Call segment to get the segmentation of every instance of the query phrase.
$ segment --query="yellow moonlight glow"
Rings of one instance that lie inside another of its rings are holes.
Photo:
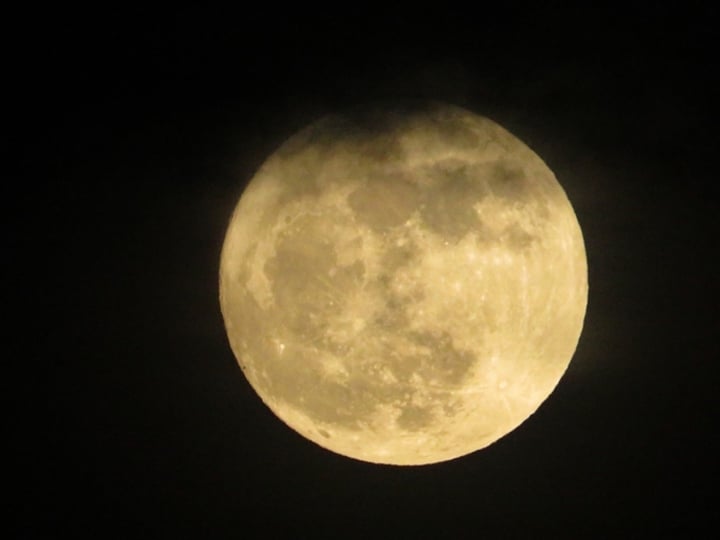
[[[449,460],[486,447],[525,421],[553,390],[569,364],[580,335],[587,302],[587,264],[581,230],[564,191],[543,161],[517,138],[492,121],[453,106],[431,105],[324,118],[291,138],[266,161],[242,195],[228,229],[220,264],[220,302],[231,346],[249,382],[272,411],[293,429],[321,446],[345,456],[376,463],[415,465]]]

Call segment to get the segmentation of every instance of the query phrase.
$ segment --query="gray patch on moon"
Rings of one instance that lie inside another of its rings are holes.
[[[397,426],[406,431],[418,431],[433,423],[433,415],[429,407],[420,407],[411,405],[403,407],[401,414],[396,420]]]
[[[418,248],[413,241],[403,239],[404,241],[400,244],[394,244],[387,247],[384,251],[382,257],[382,266],[383,272],[390,274],[402,267],[413,263],[418,258]]]
[[[521,251],[526,249],[537,241],[537,236],[529,233],[518,224],[516,223],[506,228],[503,232],[501,241],[515,251]]]
[[[311,342],[321,340],[326,333],[329,320],[338,314],[347,298],[346,292],[362,282],[365,271],[364,264],[360,261],[344,266],[338,266],[336,252],[324,234],[326,223],[321,216],[305,216],[299,219],[279,237],[275,249],[275,255],[265,262],[264,271],[270,283],[275,301],[274,308],[283,325],[300,337]]]
[[[386,362],[394,377],[403,384],[410,384],[413,376],[418,374],[421,370],[424,359],[421,355],[404,354],[400,351],[389,349],[386,354]]]
[[[417,287],[405,294],[400,294],[392,288],[393,279],[398,270],[416,262],[419,254],[417,246],[411,240],[401,245],[392,244],[383,251],[379,275],[375,278],[375,282],[385,300],[382,309],[377,313],[375,318],[372,322],[376,329],[386,332],[402,332],[408,327],[409,321],[406,311],[410,304],[421,300],[423,296],[422,288]]]
[[[348,202],[359,222],[379,232],[401,225],[408,219],[416,209],[419,199],[419,193],[417,187],[410,183],[400,180],[393,181],[383,178],[371,178],[348,196]]]
[[[487,176],[488,186],[493,195],[500,197],[514,203],[528,203],[534,196],[534,190],[531,189],[531,183],[527,177],[522,167],[508,160],[506,161],[500,161],[494,164],[492,173]]]
[[[453,160],[438,163],[428,168],[426,172],[434,181],[430,188],[424,192],[420,213],[422,219],[427,228],[444,237],[454,241],[460,240],[467,233],[478,228],[479,222],[474,206],[488,194],[488,189],[477,167],[473,167],[467,164]]]
[[[409,334],[414,342],[429,349],[431,353],[427,359],[421,363],[418,373],[426,380],[433,381],[444,387],[452,387],[461,385],[467,374],[476,361],[476,357],[472,352],[458,349],[454,346],[451,336],[446,332],[437,333],[427,331],[423,332],[413,332]]]

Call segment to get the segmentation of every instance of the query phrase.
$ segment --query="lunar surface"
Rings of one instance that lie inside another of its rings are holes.
[[[497,123],[456,107],[435,104],[361,112],[324,118],[292,137],[264,163],[241,197],[228,228],[220,263],[220,302],[231,347],[247,379],[268,407],[283,421],[306,438],[331,451],[367,462],[403,465],[427,464],[456,458],[490,445],[525,421],[555,388],[573,356],[582,327],[587,301],[587,266],[582,234],[571,205],[553,173],[533,151]]]

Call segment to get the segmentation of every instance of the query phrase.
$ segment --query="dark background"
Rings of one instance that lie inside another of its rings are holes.
[[[717,248],[715,141],[710,119],[717,99],[712,83],[716,62],[711,53],[718,20],[714,8],[619,7],[597,11],[547,1],[533,7],[490,8],[477,3],[466,10],[416,4],[412,11],[292,10],[282,7],[156,11],[110,7],[35,12],[8,24],[18,33],[6,67],[17,95],[5,105],[25,120],[13,138],[22,172],[8,193],[10,296],[22,299],[15,309],[10,364],[29,366],[33,373],[6,383],[23,396],[11,413],[19,459],[9,465],[21,480],[12,492],[19,538],[43,532],[98,538],[213,536],[288,538],[522,537],[539,538],[694,536],[717,520],[712,474],[717,360],[717,276],[711,255]],[[589,262],[590,296],[584,331],[572,364],[556,391],[523,426],[486,449],[454,461],[417,468],[378,466],[343,458],[306,441],[275,418],[248,386],[228,346],[217,299],[218,260],[226,225],[245,184],[265,158],[289,135],[326,112],[387,98],[430,98],[451,102],[490,117],[521,138],[549,164],[569,194],[584,232]]]

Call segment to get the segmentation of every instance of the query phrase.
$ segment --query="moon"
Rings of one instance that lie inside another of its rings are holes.
[[[243,192],[227,230],[220,261],[220,304],[231,348],[251,386],[275,415],[304,437],[333,452],[367,462],[400,465],[419,465],[451,460],[489,446],[528,419],[555,388],[572,359],[582,328],[587,302],[587,262],[581,229],[567,196],[548,166],[523,142],[491,120],[455,106],[435,103],[397,107],[373,108],[325,117],[291,137],[265,162]]]

